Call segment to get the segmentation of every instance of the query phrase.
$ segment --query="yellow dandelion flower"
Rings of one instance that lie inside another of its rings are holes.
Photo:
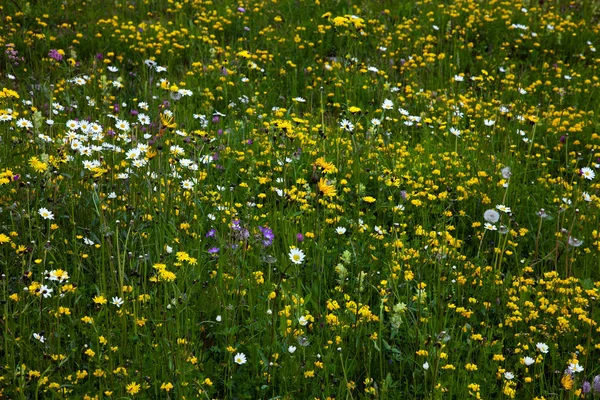
[[[126,390],[128,394],[134,395],[140,392],[141,386],[135,382],[132,382],[126,386]]]
[[[329,197],[334,197],[337,195],[337,191],[333,185],[329,185],[326,179],[322,177],[318,183],[318,187],[321,192],[324,196]]]

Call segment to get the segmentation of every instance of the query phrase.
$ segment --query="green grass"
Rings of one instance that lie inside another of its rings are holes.
[[[0,5],[0,264],[3,272],[0,281],[0,397],[19,399],[167,398],[330,399],[594,398],[600,394],[598,323],[600,227],[598,104],[598,9],[592,2],[422,1],[416,2],[268,1],[241,3],[210,1],[114,1],[101,8],[91,2],[13,1]]]

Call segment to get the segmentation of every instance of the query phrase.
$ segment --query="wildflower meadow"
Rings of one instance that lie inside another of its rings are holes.
[[[0,399],[545,399],[600,398],[600,53],[600,4],[594,0],[428,0],[406,1],[298,0],[126,0],[94,1],[8,0],[0,4]]]

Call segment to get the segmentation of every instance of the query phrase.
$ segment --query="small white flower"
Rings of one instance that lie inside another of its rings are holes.
[[[354,124],[353,124],[349,121],[345,119],[343,119],[339,124],[340,127],[344,130],[349,132],[353,132],[354,128]]]
[[[219,314],[216,318],[217,323],[218,322],[221,322],[222,320],[222,316],[220,315]]]
[[[430,367],[428,362],[425,362],[422,367],[423,367],[424,370],[428,370],[429,368]]]
[[[130,127],[130,125],[128,121],[116,119],[116,124],[115,126],[118,130],[126,132],[129,131]]]
[[[390,110],[393,109],[393,102],[391,100],[387,99],[382,103],[382,109],[386,110]]]
[[[583,192],[582,195],[583,200],[587,202],[591,202],[591,197],[589,193],[585,192]]]
[[[54,219],[54,216],[52,212],[51,212],[46,208],[40,208],[38,211],[39,214],[42,218],[51,220]]]
[[[460,130],[453,127],[452,127],[449,129],[450,133],[451,133],[457,137],[460,137],[461,133],[461,131]]]
[[[33,126],[32,122],[24,118],[20,118],[16,123],[18,127],[22,128],[26,128],[28,129],[33,127]]]
[[[494,225],[487,222],[484,224],[484,228],[487,230],[489,230],[496,231],[497,229],[498,228]]]
[[[112,304],[120,308],[120,306],[124,304],[124,300],[122,298],[115,296],[112,299]]]
[[[336,232],[338,235],[342,235],[346,233],[346,228],[342,227],[338,227],[336,228]]]
[[[288,347],[288,351],[291,355],[292,354],[296,351],[297,348],[295,346],[291,345]]]
[[[508,380],[512,380],[514,378],[514,374],[512,372],[508,372],[508,371],[504,373],[504,378]]]
[[[37,333],[33,333],[33,335],[34,339],[35,339],[41,342],[42,343],[46,342],[45,341],[45,337],[44,336]]]
[[[591,168],[587,167],[583,167],[580,171],[582,176],[586,179],[589,180],[593,180],[595,177],[595,173]]]
[[[502,212],[509,213],[511,212],[511,208],[504,205],[496,205],[496,209],[497,209]]]
[[[584,367],[581,366],[577,363],[571,363],[568,368],[570,371],[576,373],[584,371]]]
[[[454,77],[454,81],[457,82],[463,82],[464,80],[464,76],[460,75],[455,75]]]
[[[485,125],[488,126],[493,126],[495,124],[495,120],[493,120],[485,119],[484,122]]]
[[[186,190],[192,190],[194,186],[194,183],[190,180],[188,179],[181,182],[181,184],[182,188]]]
[[[544,343],[539,342],[536,344],[536,348],[541,352],[545,354],[548,353],[549,349],[549,347],[548,345]]]
[[[583,368],[584,369],[581,365],[573,363],[571,364],[569,364],[569,369],[574,372],[583,372]]]
[[[523,363],[527,366],[529,366],[535,363],[535,359],[532,358],[527,356],[522,359]]]
[[[295,247],[291,249],[289,253],[289,257],[292,263],[297,264],[302,264],[304,260],[305,256],[304,252],[303,251]]]
[[[301,103],[305,103],[307,101],[304,98],[300,97],[297,97],[293,98],[293,101]]]
[[[51,293],[54,290],[45,285],[41,285],[39,289],[39,293],[45,298],[51,297]]]
[[[245,364],[247,361],[247,359],[244,353],[237,353],[234,357],[234,362],[239,365]]]
[[[301,316],[298,320],[300,325],[302,326],[306,326],[307,325],[309,321],[308,320],[305,316]]]

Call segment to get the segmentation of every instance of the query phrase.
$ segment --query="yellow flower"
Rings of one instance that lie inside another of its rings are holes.
[[[569,374],[565,374],[561,380],[561,383],[566,390],[571,390],[573,386],[574,382],[573,378]]]
[[[107,303],[107,299],[104,296],[100,295],[99,296],[95,296],[93,299],[93,302],[96,304],[103,305]]]
[[[477,365],[475,364],[469,363],[465,365],[465,369],[469,371],[477,371],[478,369]]]
[[[362,198],[362,200],[368,203],[373,203],[377,200],[371,196],[366,196]]]
[[[319,190],[323,193],[324,196],[330,197],[334,197],[338,194],[334,186],[328,184],[327,180],[325,178],[321,178],[319,182],[318,181],[318,186]]]
[[[175,128],[177,127],[177,123],[174,122],[174,120],[173,116],[167,116],[164,114],[162,114],[160,115],[162,127],[167,128]]]
[[[167,383],[162,383],[161,387],[159,388],[162,390],[164,390],[168,392],[173,389],[173,385],[169,382]]]
[[[126,389],[128,393],[134,395],[138,393],[139,393],[141,386],[135,382],[131,382],[130,384],[126,386]]]
[[[36,157],[31,157],[29,161],[30,166],[37,172],[44,172],[48,169],[48,165],[45,163],[41,161]]]

